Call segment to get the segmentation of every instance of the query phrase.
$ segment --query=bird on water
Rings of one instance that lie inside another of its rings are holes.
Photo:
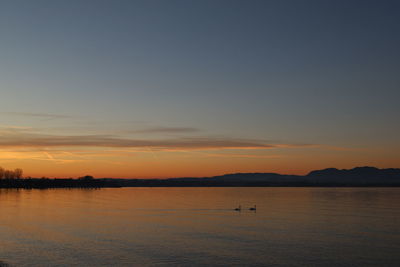
[[[237,211],[241,211],[241,205],[238,206],[238,207],[233,210]]]
[[[254,207],[249,208],[249,210],[254,211],[258,210],[257,209],[256,205],[254,205]]]

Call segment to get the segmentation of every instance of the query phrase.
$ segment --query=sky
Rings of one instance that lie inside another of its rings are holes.
[[[312,170],[330,167],[349,168],[357,166],[400,167],[400,104],[400,2],[385,0],[335,1],[331,0],[299,1],[282,0],[158,1],[110,0],[106,1],[0,0],[0,166],[9,169],[22,168],[27,177],[76,177],[83,176],[132,178],[206,176],[238,172],[275,172],[291,174],[304,174]]]

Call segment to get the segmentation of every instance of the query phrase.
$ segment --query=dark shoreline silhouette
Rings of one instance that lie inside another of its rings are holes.
[[[117,187],[396,187],[400,186],[400,169],[380,169],[372,167],[358,167],[351,169],[345,169],[341,170],[333,168],[313,171],[306,175],[285,175],[274,173],[240,173],[209,177],[199,178],[194,178],[190,177],[186,178],[150,179],[123,179],[107,178],[95,179],[91,176],[85,176],[78,179],[51,178],[0,179],[0,188],[26,188],[30,189],[37,188],[94,188]]]

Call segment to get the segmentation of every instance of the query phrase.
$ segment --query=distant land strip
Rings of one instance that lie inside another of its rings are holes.
[[[87,188],[124,187],[400,187],[400,169],[397,168],[381,169],[373,167],[357,167],[352,169],[341,169],[331,168],[312,171],[306,175],[286,175],[274,173],[241,173],[229,174],[218,176],[199,178],[194,178],[190,177],[186,178],[150,179],[126,179],[106,178],[96,179],[89,175],[77,179],[53,178],[6,178],[0,179],[0,188]]]

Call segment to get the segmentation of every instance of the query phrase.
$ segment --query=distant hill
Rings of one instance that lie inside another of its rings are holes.
[[[122,179],[112,180],[121,186],[400,186],[400,169],[380,169],[373,167],[357,167],[352,169],[342,169],[330,168],[312,171],[306,175],[286,175],[274,173],[237,173],[211,177],[197,178],[181,178],[159,179],[130,179],[126,180]]]
[[[197,178],[190,177],[184,178],[154,179],[115,179],[109,178],[95,179],[91,176],[86,176],[76,179],[25,178],[26,179],[14,178],[0,179],[0,188],[91,188],[114,187],[244,187],[249,186],[258,187],[275,186],[298,187],[370,187],[377,186],[381,187],[385,186],[400,187],[400,169],[380,169],[373,167],[357,167],[352,169],[341,169],[331,168],[312,171],[306,175],[286,175],[274,173],[237,173],[211,177]]]

